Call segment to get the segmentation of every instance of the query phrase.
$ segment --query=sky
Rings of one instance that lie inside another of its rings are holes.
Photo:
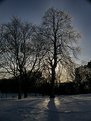
[[[43,18],[44,13],[48,8],[52,7],[68,12],[72,17],[72,23],[75,29],[79,32],[80,32],[82,37],[80,42],[81,52],[79,56],[79,60],[78,60],[82,65],[85,61],[87,62],[91,60],[91,4],[91,0],[0,0],[0,24],[9,22],[12,16],[17,16],[26,21],[32,22],[34,24],[40,24],[41,20],[42,16]]]

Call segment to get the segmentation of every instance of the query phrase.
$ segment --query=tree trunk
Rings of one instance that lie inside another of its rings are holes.
[[[24,98],[27,98],[28,94],[28,78],[26,72],[25,73],[23,76],[24,76],[23,79],[23,88],[24,94]]]
[[[21,85],[21,80],[19,80],[18,85],[18,99],[21,99],[22,98]]]
[[[20,70],[20,75],[18,83],[18,99],[21,99],[22,97],[22,74]]]
[[[55,84],[55,67],[52,67],[52,71],[51,69],[52,73],[51,80],[51,89],[50,98],[54,98],[55,96],[55,92],[54,88]]]
[[[19,90],[18,95],[18,99],[21,99],[21,92]]]

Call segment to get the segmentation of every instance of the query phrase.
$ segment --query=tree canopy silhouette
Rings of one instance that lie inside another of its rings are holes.
[[[46,75],[47,74],[43,72],[48,72],[47,75],[49,76],[49,80],[51,85],[51,88],[50,97],[54,97],[54,85],[57,78],[58,69],[59,65],[60,65],[67,70],[71,77],[72,75],[73,77],[71,69],[73,70],[74,69],[74,65],[73,58],[77,58],[77,55],[79,51],[78,41],[80,38],[80,34],[76,31],[75,30],[72,24],[72,19],[69,14],[60,10],[52,8],[49,8],[44,14],[41,24],[39,26],[35,26],[29,23],[25,22],[23,22],[19,19],[15,17],[12,18],[11,21],[6,24],[1,25],[0,28],[0,53],[1,59],[0,57],[1,66],[7,73],[11,74],[16,77],[20,77],[20,82],[21,84],[21,80],[25,81],[26,79],[26,71],[34,72],[41,70],[42,74]],[[21,99],[21,85],[20,83],[19,86],[19,96]]]
[[[1,53],[1,66],[6,73],[10,73],[9,74],[14,76],[15,77],[19,77],[20,82],[19,87],[19,96],[17,97],[21,98],[21,81],[25,81],[26,79],[26,71],[30,70],[30,72],[39,70],[40,61],[39,56],[40,56],[39,51],[41,50],[37,49],[40,47],[38,45],[37,47],[37,42],[35,43],[33,43],[32,38],[33,31],[33,27],[32,24],[26,22],[22,22],[19,18],[15,17],[13,17],[10,22],[9,22],[6,24],[2,24],[0,30],[0,39],[1,49],[0,47]]]
[[[39,32],[36,34],[38,35],[37,40],[40,35],[40,37],[43,44],[44,42],[44,46],[46,53],[44,59],[44,64],[47,70],[49,70],[51,77],[50,75],[51,89],[51,93],[50,97],[54,97],[54,90],[53,92],[54,85],[56,78],[56,72],[57,66],[61,64],[62,65],[68,68],[73,65],[73,63],[72,58],[77,57],[77,53],[79,52],[79,48],[77,44],[78,41],[80,37],[80,34],[74,30],[73,26],[72,25],[72,19],[69,14],[60,10],[55,9],[53,8],[49,8],[45,13],[43,17],[42,22],[39,28]]]

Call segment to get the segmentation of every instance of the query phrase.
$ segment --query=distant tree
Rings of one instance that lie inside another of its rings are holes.
[[[81,87],[82,83],[82,79],[83,75],[82,70],[84,71],[84,68],[82,67],[79,68],[79,67],[75,69],[75,77],[74,81],[77,89],[77,91],[81,91],[82,90]]]
[[[32,37],[33,31],[33,27],[30,23],[24,22],[22,22],[19,18],[13,17],[10,22],[1,26],[0,36],[0,40],[2,44],[1,49],[3,53],[2,54],[2,67],[5,72],[9,73],[9,75],[13,75],[14,77],[18,77],[20,78],[19,85],[19,92],[18,97],[20,100],[21,96],[21,81],[26,81],[26,73],[27,69],[28,71],[29,69],[32,74],[32,71],[39,70],[40,61],[39,56],[40,54],[37,43],[33,43]],[[26,88],[26,85],[25,84],[25,88],[24,97],[28,96],[27,95]],[[24,83],[26,84],[28,82]]]
[[[91,61],[89,62],[88,63],[86,67],[87,69],[85,75],[86,73],[86,78],[89,84],[88,86],[89,86],[91,92]]]
[[[72,60],[72,58],[77,57],[77,54],[79,50],[79,48],[77,44],[77,40],[78,41],[80,37],[79,33],[78,33],[74,30],[72,25],[71,24],[72,21],[70,16],[66,13],[60,10],[55,9],[53,8],[49,8],[45,13],[44,17],[43,18],[41,26],[39,27],[40,29],[38,36],[40,35],[41,39],[41,42],[44,43],[45,52],[46,52],[44,59],[44,66],[46,70],[50,70],[49,71],[51,86],[51,92],[50,97],[54,97],[54,85],[56,78],[57,68],[60,64],[65,67],[70,67],[70,65],[74,64]]]
[[[88,61],[87,67],[90,68],[91,68],[91,60],[89,63]]]
[[[88,62],[88,64],[83,66],[81,66],[75,69],[75,81],[74,79],[75,82],[78,86],[80,91],[86,90],[84,89],[87,88],[88,90],[91,89],[91,62]]]

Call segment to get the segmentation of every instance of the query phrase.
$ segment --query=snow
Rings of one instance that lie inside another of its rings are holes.
[[[91,121],[91,94],[83,94],[85,95],[81,95],[61,96],[57,96],[54,100],[47,97],[28,97],[27,99],[23,99],[19,100],[15,98],[10,98],[10,97],[6,99],[7,98],[0,98],[0,121]]]

